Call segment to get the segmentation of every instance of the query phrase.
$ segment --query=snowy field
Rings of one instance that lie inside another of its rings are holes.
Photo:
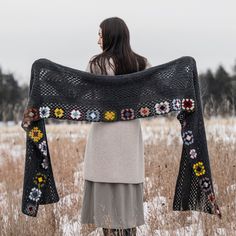
[[[195,235],[199,236],[212,235],[236,235],[236,118],[212,118],[205,121],[205,125],[213,180],[217,200],[223,215],[221,220],[213,215],[193,211],[183,212],[172,212],[172,203],[182,147],[182,141],[180,135],[180,126],[177,120],[169,120],[163,117],[159,117],[149,121],[141,119],[145,149],[145,168],[144,201],[145,225],[137,227],[137,236],[161,235],[165,236],[174,235]],[[10,122],[6,124],[0,123],[0,210],[1,214],[0,221],[0,235],[94,235],[102,235],[102,230],[94,225],[80,225],[80,216],[83,193],[83,155],[90,124],[66,124],[62,122],[56,125],[46,125],[49,148],[53,166],[53,171],[60,198],[58,203],[39,207],[37,218],[29,217],[21,213],[21,203],[25,154],[25,131],[19,126]]]

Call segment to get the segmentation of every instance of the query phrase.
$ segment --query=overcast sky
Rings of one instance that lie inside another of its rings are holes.
[[[33,61],[39,58],[46,58],[60,64],[82,70],[85,70],[90,57],[102,51],[97,43],[99,23],[107,17],[118,16],[125,21],[130,31],[131,46],[134,51],[148,58],[153,66],[164,63],[182,56],[193,56],[196,60],[199,74],[209,68],[214,71],[219,64],[223,64],[229,73],[236,59],[236,0],[185,0],[171,1],[149,0],[145,1],[139,0],[124,0],[114,1],[102,0],[98,1],[64,0],[5,0],[0,0],[0,65],[4,72],[13,72],[20,84],[24,82],[29,83],[30,70]]]

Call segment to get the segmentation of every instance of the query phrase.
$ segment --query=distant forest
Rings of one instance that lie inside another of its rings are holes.
[[[236,63],[233,69],[233,74],[231,75],[226,71],[221,64],[214,73],[209,68],[205,73],[199,74],[199,80],[201,92],[202,104],[204,115],[206,117],[214,116],[218,115],[225,116],[236,116]],[[0,121],[13,121],[17,123],[22,120],[23,112],[27,104],[28,95],[29,89],[29,84],[19,86],[17,79],[12,73],[4,74],[0,67]]]

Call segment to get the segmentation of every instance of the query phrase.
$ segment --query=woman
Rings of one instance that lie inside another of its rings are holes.
[[[110,235],[109,232],[113,235],[136,235],[136,226],[145,224],[144,220],[143,203],[144,162],[144,150],[141,125],[139,119],[124,121],[117,121],[112,123],[104,122],[93,122],[87,138],[84,161],[84,192],[81,219],[81,224],[96,224],[96,226],[103,228],[104,235]],[[98,43],[103,51],[99,54],[92,57],[89,62],[86,71],[92,73],[102,75],[115,75],[132,73],[143,70],[151,66],[147,59],[133,52],[130,45],[130,40],[129,31],[124,21],[117,17],[111,17],[103,21],[100,25]]]

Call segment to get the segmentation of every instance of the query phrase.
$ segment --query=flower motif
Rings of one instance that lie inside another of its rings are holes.
[[[43,141],[39,144],[39,148],[45,157],[46,155],[47,157],[47,145],[45,140]]]
[[[169,112],[170,111],[170,107],[169,102],[165,101],[165,102],[156,103],[155,107],[157,115],[158,114],[164,114]]]
[[[46,107],[40,107],[39,109],[39,113],[41,118],[48,118],[50,115],[50,109],[47,105]]]
[[[34,142],[38,142],[43,136],[43,134],[39,128],[37,127],[33,127],[29,132],[29,137],[33,139]]]
[[[181,100],[179,99],[174,99],[173,98],[172,103],[173,110],[176,110],[177,111],[181,109]]]
[[[35,188],[32,188],[30,193],[29,196],[30,199],[37,202],[40,198],[42,193],[41,190],[34,187]]]
[[[34,108],[29,108],[25,110],[23,116],[24,117],[22,122],[21,124],[22,128],[28,128],[33,120],[34,121],[35,121],[40,119],[38,111],[38,109]]]
[[[97,110],[88,110],[86,113],[86,119],[89,121],[99,121],[100,116],[100,112]]]
[[[111,121],[115,120],[117,117],[116,112],[114,111],[105,111],[104,115],[104,119],[110,121]]]
[[[142,115],[140,116],[147,117],[150,113],[150,109],[147,107],[142,107],[139,111],[139,113]]]
[[[190,155],[190,158],[195,159],[197,157],[197,153],[195,149],[190,149],[190,153],[189,151]]]
[[[47,159],[45,158],[44,158],[42,163],[41,164],[44,169],[47,169],[48,168],[48,164],[49,164]]]
[[[57,118],[61,118],[64,114],[64,110],[61,108],[56,108],[54,111],[54,113]]]
[[[191,130],[189,130],[183,133],[183,140],[186,145],[189,145],[193,143],[194,142],[193,135]]]
[[[24,117],[27,118],[31,118],[29,119],[36,121],[34,120],[39,120],[39,113],[37,108],[29,108],[25,110],[24,113]]]
[[[121,119],[124,120],[130,120],[134,119],[134,110],[131,108],[124,108],[126,109],[122,109],[121,112]]]
[[[195,173],[196,176],[200,176],[205,174],[205,168],[203,164],[203,162],[199,161],[201,162],[198,162],[193,165],[193,169]]]
[[[81,116],[81,112],[78,110],[73,109],[70,113],[71,118],[74,119],[79,119]]]
[[[21,125],[23,129],[24,128],[28,128],[30,125],[31,124],[30,121],[22,121]]]
[[[211,186],[210,179],[207,177],[203,177],[205,178],[200,179],[200,185],[205,192],[209,191],[210,189],[211,191]]]
[[[183,99],[182,102],[182,106],[183,110],[187,110],[185,111],[189,112],[193,111],[194,107],[194,100],[192,99]]]
[[[190,72],[191,70],[190,66],[186,66],[185,69],[186,72]]]
[[[208,196],[208,198],[211,203],[215,203],[215,195],[212,193],[211,192]]]
[[[212,193],[211,192],[208,196],[208,199],[212,205],[213,209],[215,213],[216,214],[217,214],[219,218],[222,218],[222,216],[221,212],[217,203],[216,204],[215,195]]]
[[[26,207],[26,212],[30,215],[32,216],[35,215],[35,214],[37,210],[36,206],[30,203],[28,203]]]
[[[37,173],[35,177],[34,176],[34,181],[33,181],[37,186],[38,184],[38,188],[40,188],[44,186],[46,182],[47,178],[46,175],[45,175],[41,173]]]

